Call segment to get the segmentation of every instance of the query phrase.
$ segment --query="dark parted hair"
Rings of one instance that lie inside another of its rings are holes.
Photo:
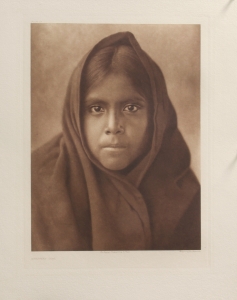
[[[109,74],[114,73],[125,75],[130,78],[131,82],[136,90],[142,94],[150,103],[151,99],[151,89],[149,77],[144,67],[136,53],[131,46],[127,45],[117,45],[106,47],[101,49],[93,55],[85,65],[82,75],[81,84],[81,95],[83,100],[91,88],[98,84]]]

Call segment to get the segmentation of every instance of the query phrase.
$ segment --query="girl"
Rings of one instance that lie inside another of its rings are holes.
[[[34,152],[32,158],[32,250],[42,251],[57,250],[162,250],[200,249],[200,188],[196,178],[190,168],[190,156],[189,151],[177,127],[176,113],[169,99],[163,74],[157,65],[140,47],[132,33],[128,32],[121,32],[108,37],[99,42],[81,61],[73,73],[68,87],[63,114],[63,132],[51,141]]]

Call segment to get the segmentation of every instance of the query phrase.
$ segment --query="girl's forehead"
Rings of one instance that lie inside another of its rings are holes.
[[[99,81],[96,85],[92,86],[87,92],[85,96],[85,102],[95,99],[99,99],[104,100],[110,102],[116,99],[118,100],[131,99],[138,99],[142,101],[146,102],[146,98],[142,90],[135,86],[135,85],[130,77],[124,74],[120,73],[110,73]]]
[[[115,73],[111,73],[101,80],[95,85],[90,88],[86,95],[85,100],[86,102],[97,99],[109,102],[124,100],[135,99],[142,101],[146,101],[146,100],[142,93],[136,88],[131,79],[127,75],[123,74]]]

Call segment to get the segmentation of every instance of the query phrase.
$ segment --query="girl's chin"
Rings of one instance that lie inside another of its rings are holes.
[[[129,166],[131,164],[130,161],[123,160],[119,159],[109,159],[108,157],[108,159],[100,161],[100,162],[103,166],[104,167],[109,170],[114,171],[119,171],[123,170]]]
[[[127,168],[129,165],[123,165],[119,164],[121,165],[113,164],[101,164],[107,169],[113,171],[121,171]]]
[[[131,150],[130,152],[126,149],[115,149],[107,150],[107,148],[105,152],[104,150],[97,159],[103,167],[109,170],[114,171],[121,171],[129,169],[130,167],[134,167],[134,163],[135,164],[139,161],[142,156],[132,155]]]

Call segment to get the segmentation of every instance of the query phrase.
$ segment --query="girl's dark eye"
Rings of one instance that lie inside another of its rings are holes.
[[[104,112],[104,109],[100,106],[94,106],[90,107],[90,112],[93,113],[99,113]]]
[[[139,110],[141,108],[139,106],[135,105],[127,105],[124,109],[124,111],[131,112],[135,112]]]

